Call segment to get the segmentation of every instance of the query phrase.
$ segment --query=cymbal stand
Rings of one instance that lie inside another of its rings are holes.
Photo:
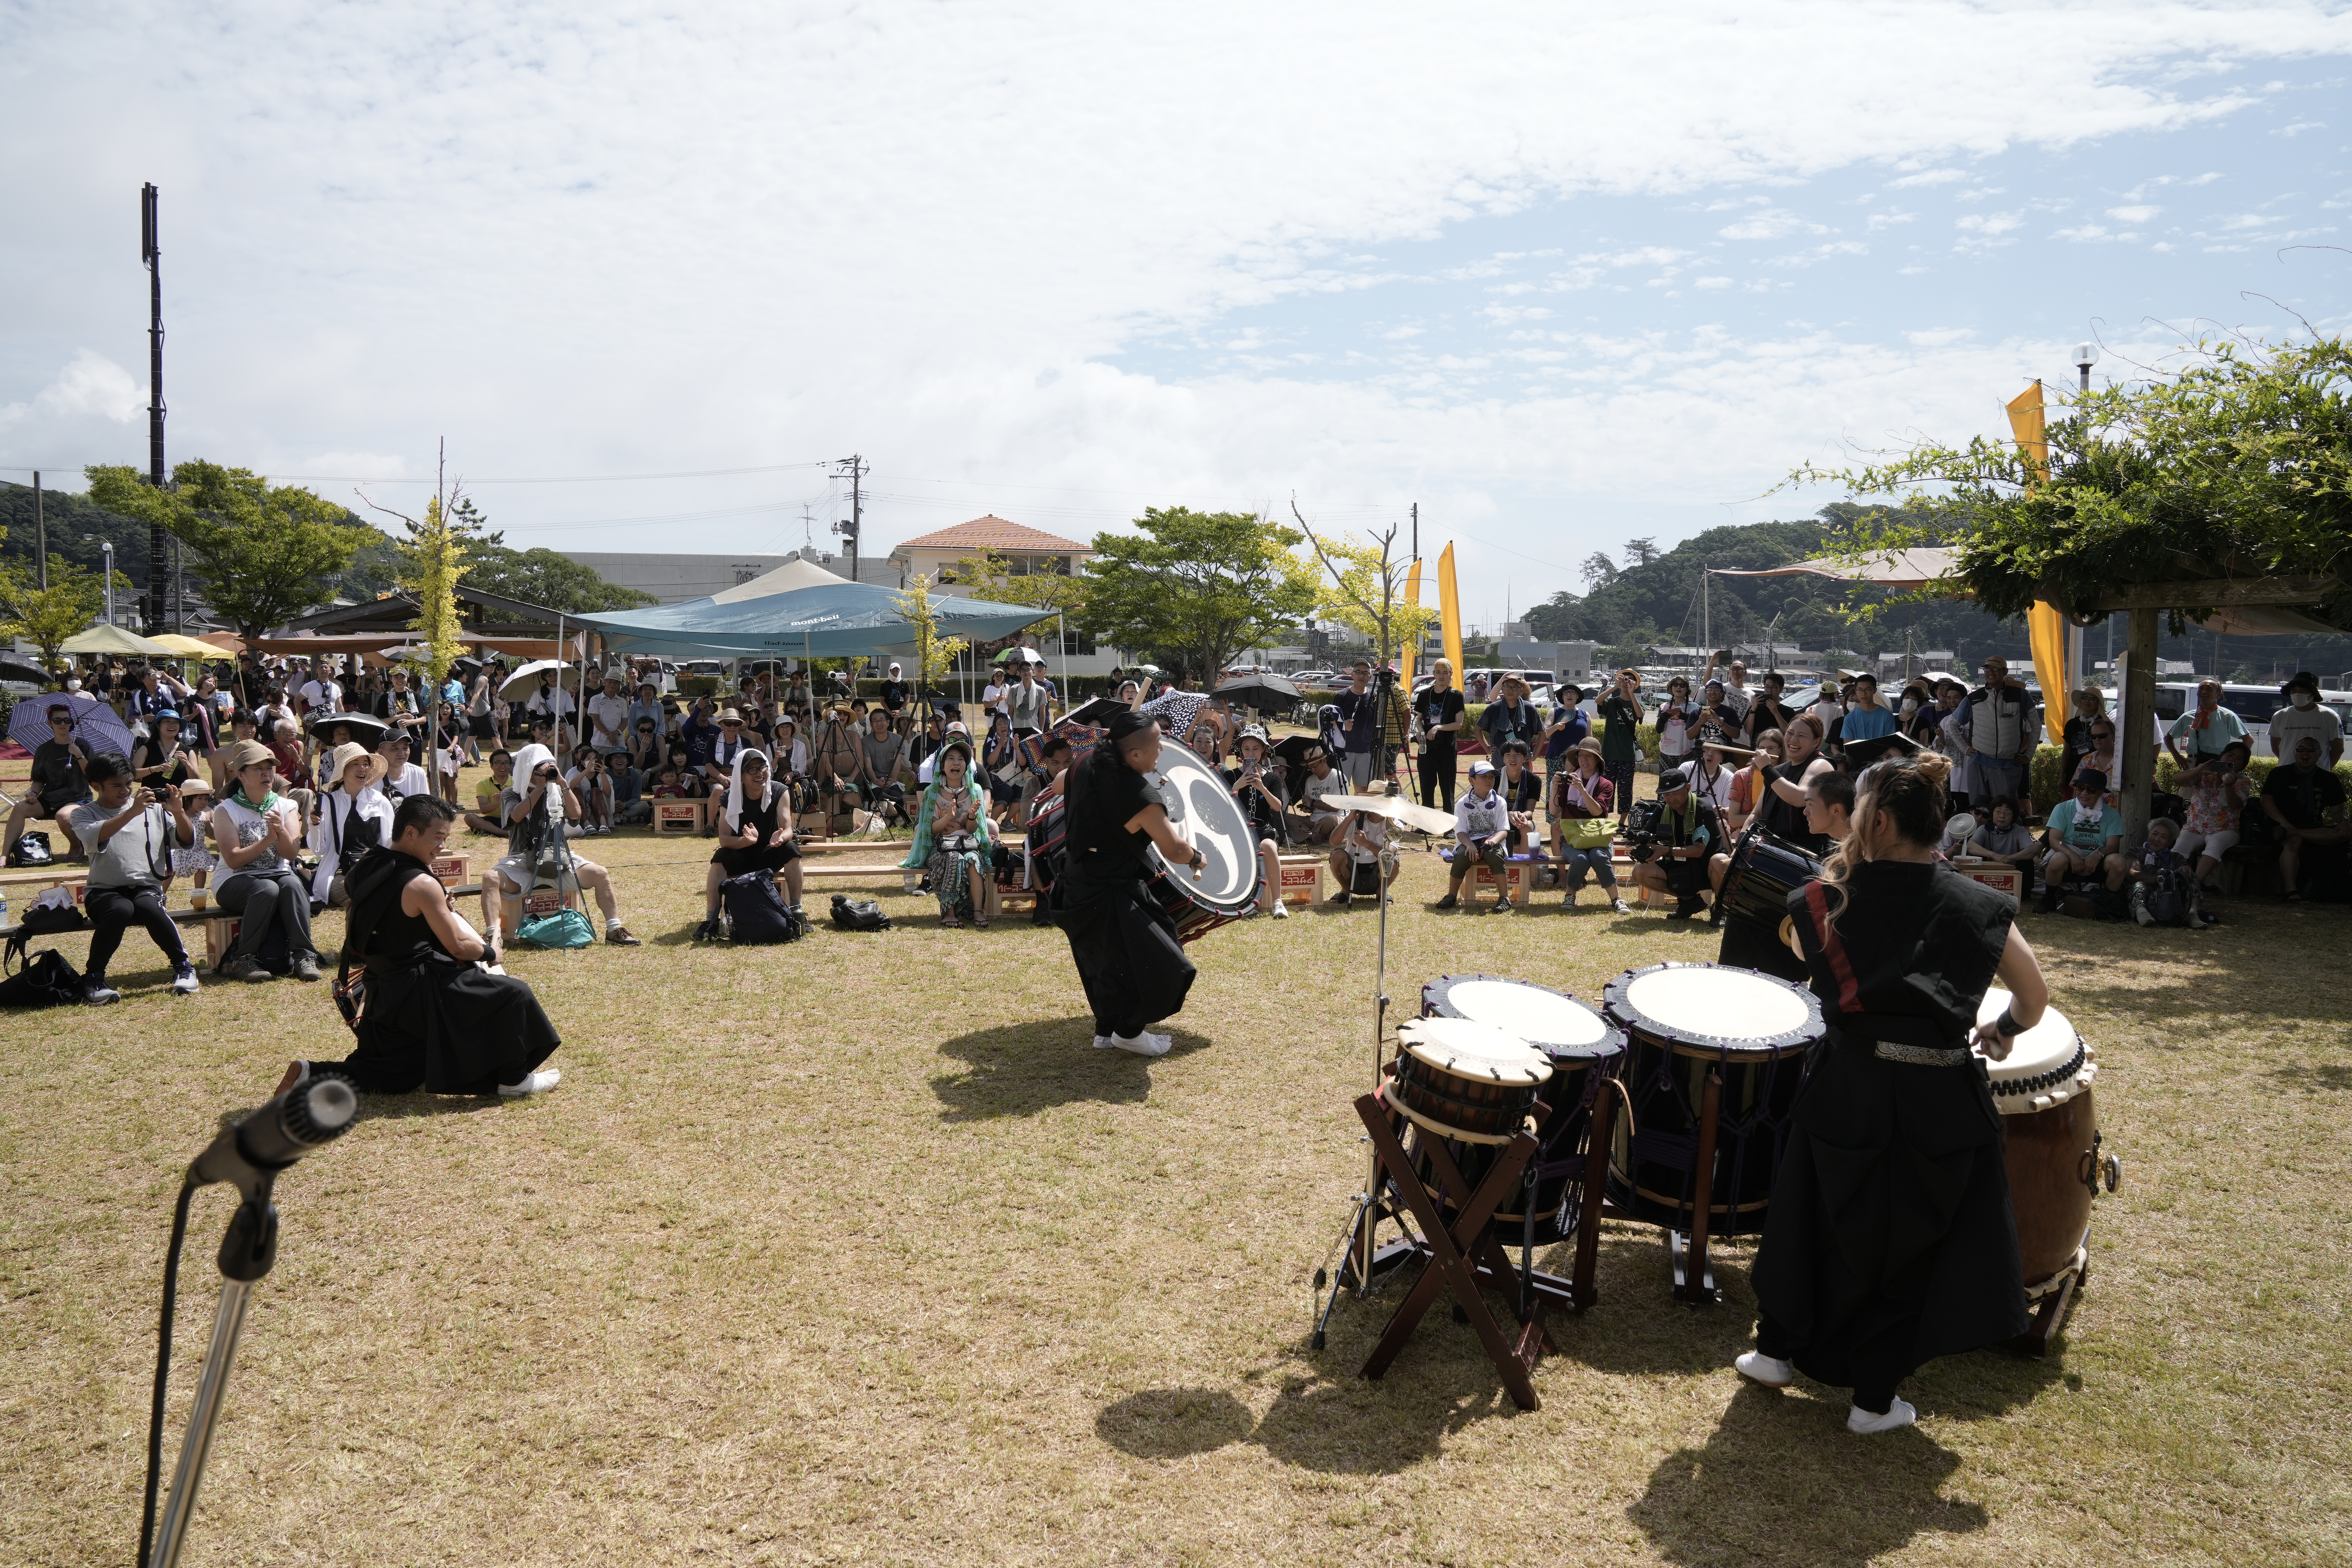
[[[1328,1323],[1343,1285],[1362,1295],[1375,1279],[1415,1255],[1415,1244],[1411,1237],[1384,1248],[1378,1247],[1375,1234],[1383,1216],[1405,1225],[1404,1213],[1384,1198],[1381,1157],[1376,1148],[1367,1152],[1368,1167],[1364,1189],[1354,1197],[1355,1211],[1347,1225],[1348,1258],[1334,1281],[1324,1266],[1317,1268],[1313,1283],[1318,1293],[1329,1282],[1331,1295],[1320,1307],[1312,1338],[1314,1349],[1326,1344]],[[1370,1081],[1377,1091],[1386,1052],[1386,1014],[1392,1001],[1386,990],[1385,973],[1390,886],[1400,867],[1400,858],[1391,833],[1385,832],[1378,862],[1380,878],[1374,1019]],[[1391,794],[1400,793],[1392,779],[1388,787]]]

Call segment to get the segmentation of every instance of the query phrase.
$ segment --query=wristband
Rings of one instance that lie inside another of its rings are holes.
[[[1994,1026],[1996,1033],[2004,1038],[2013,1037],[2022,1032],[2023,1026],[2015,1020],[2013,1007],[2005,1010],[1995,1022]]]

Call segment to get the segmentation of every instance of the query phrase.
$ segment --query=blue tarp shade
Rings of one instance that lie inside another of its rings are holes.
[[[655,608],[578,616],[578,622],[600,632],[613,650],[675,657],[845,657],[900,655],[913,652],[912,629],[897,606],[901,591],[889,586],[851,582],[797,561],[722,595]],[[1031,607],[934,595],[929,602],[940,634],[985,642],[1005,637],[1054,614]]]

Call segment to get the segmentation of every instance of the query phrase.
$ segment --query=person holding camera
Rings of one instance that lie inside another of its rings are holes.
[[[1674,768],[1660,775],[1657,800],[1640,804],[1628,817],[1634,867],[1630,877],[1634,885],[1675,895],[1678,903],[1667,918],[1686,921],[1705,909],[1702,895],[1710,888],[1709,856],[1726,841],[1714,805],[1693,792],[1687,772]]]
[[[566,773],[566,782],[582,804],[583,837],[611,833],[615,806],[614,786],[603,759],[593,742],[582,742],[572,752],[573,767]]]
[[[561,764],[548,747],[534,742],[515,754],[514,783],[501,794],[500,821],[509,834],[509,852],[484,875],[484,897],[499,899],[501,947],[513,939],[526,895],[542,878],[561,889],[567,879],[593,893],[604,922],[607,945],[641,945],[618,917],[616,894],[609,872],[600,865],[577,858],[569,851],[565,826],[581,816],[581,804],[561,775]]]
[[[1495,913],[1509,913],[1514,907],[1509,897],[1505,846],[1512,826],[1509,808],[1496,788],[1497,775],[1494,763],[1483,757],[1471,763],[1467,789],[1455,805],[1455,843],[1448,891],[1434,907],[1443,910],[1458,908],[1463,889],[1474,866],[1483,865],[1496,877],[1498,894]]]
[[[1254,723],[1244,726],[1237,742],[1237,763],[1226,775],[1229,790],[1239,805],[1256,839],[1261,864],[1261,911],[1276,919],[1287,919],[1287,910],[1281,900],[1279,851],[1284,842],[1286,804],[1279,762],[1271,756],[1266,730]]]
[[[1612,784],[1621,822],[1628,817],[1633,800],[1633,782],[1640,753],[1638,729],[1646,713],[1639,697],[1639,672],[1630,667],[1619,670],[1612,690],[1598,703],[1596,716],[1601,722],[1603,769]]]
[[[196,973],[163,900],[174,849],[194,844],[195,836],[173,785],[166,784],[133,786],[131,763],[118,753],[101,752],[89,760],[86,772],[94,800],[70,807],[76,837],[89,849],[89,867],[83,906],[94,927],[83,984],[83,1001],[97,1006],[119,1001],[120,994],[106,983],[106,972],[130,923],[140,922],[173,967],[173,992],[184,995],[199,989]]]
[[[334,783],[320,800],[319,818],[310,832],[310,846],[320,860],[310,886],[313,901],[331,907],[342,907],[348,900],[347,876],[368,850],[392,842],[394,812],[392,802],[375,786],[384,774],[384,759],[353,742],[338,747],[329,757],[324,775]]]

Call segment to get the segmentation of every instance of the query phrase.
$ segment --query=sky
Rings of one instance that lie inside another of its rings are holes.
[[[346,502],[416,510],[445,438],[451,468],[513,545],[735,553],[819,545],[846,506],[836,459],[866,460],[866,552],[989,511],[1082,541],[1154,505],[1272,511],[1362,534],[1419,516],[1423,552],[1455,543],[1467,617],[1486,626],[1580,582],[1579,563],[1639,535],[1667,545],[1718,524],[1807,514],[1843,492],[1783,485],[1792,468],[2001,429],[2000,404],[2035,378],[2071,385],[2077,342],[2098,344],[2098,378],[2159,374],[2202,335],[2343,331],[2352,311],[2352,8],[2307,5],[1749,4],[1625,9],[1559,5],[890,4],[165,5],[0,2],[0,476],[78,489],[86,463],[146,464],[147,279],[137,248],[141,183],[162,190],[169,455],[247,466]]]

